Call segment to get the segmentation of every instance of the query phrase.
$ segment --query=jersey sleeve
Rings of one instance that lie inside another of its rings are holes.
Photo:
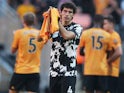
[[[73,29],[72,30],[73,33],[74,31],[76,43],[78,46],[79,43],[81,34],[83,29],[79,24],[75,24]]]
[[[80,39],[81,34],[83,29],[80,25],[76,24],[73,30],[74,34],[75,32],[76,38]]]
[[[20,33],[19,35],[19,31],[15,31],[14,33],[13,31],[14,36],[12,44],[12,48],[18,48],[19,39]]]
[[[120,36],[117,36],[113,38],[112,43],[113,48],[115,49],[120,46],[121,46],[121,41]]]

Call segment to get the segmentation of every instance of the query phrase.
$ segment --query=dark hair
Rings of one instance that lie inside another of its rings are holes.
[[[104,16],[104,20],[108,20],[109,22],[115,24],[115,21],[112,15],[107,15],[109,16]]]
[[[95,15],[94,18],[94,25],[96,25],[102,27],[103,25],[103,23],[104,19],[102,15]]]
[[[35,21],[35,17],[36,18],[34,13],[29,12],[25,14],[24,14],[23,18],[24,22],[27,26],[31,26],[34,25]]]
[[[77,9],[76,10],[76,5],[74,3],[68,2],[66,2],[62,4],[60,8],[61,11],[65,8],[73,9],[73,13],[75,14]]]

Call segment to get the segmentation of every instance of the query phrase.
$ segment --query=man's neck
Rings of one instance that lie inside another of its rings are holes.
[[[25,25],[24,28],[28,28],[29,29],[33,28],[33,26],[29,26]]]
[[[114,29],[110,29],[109,32],[109,33],[113,33],[114,31]]]
[[[72,21],[68,22],[64,22],[66,21],[62,22],[62,25],[65,26],[66,26],[72,23]]]
[[[101,25],[97,24],[95,24],[94,27],[99,28],[101,28]]]

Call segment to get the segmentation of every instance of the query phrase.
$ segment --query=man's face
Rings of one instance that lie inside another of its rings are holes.
[[[73,19],[73,14],[74,16],[73,9],[67,8],[63,8],[62,12],[61,10],[61,15],[62,21],[69,22]]]
[[[111,23],[107,20],[105,18],[104,22],[103,27],[104,30],[109,31],[111,29],[112,25],[112,23]]]

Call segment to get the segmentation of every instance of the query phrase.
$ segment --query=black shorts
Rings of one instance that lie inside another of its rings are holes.
[[[19,91],[23,89],[27,90],[25,91],[29,91],[36,92],[37,93],[39,90],[40,76],[39,73],[27,74],[18,74],[14,73],[10,82],[10,84],[9,89],[17,91]]]
[[[68,77],[70,76],[66,77],[50,77],[50,93],[75,93],[75,87],[76,81],[76,77],[70,77],[72,76]]]
[[[118,93],[118,77],[110,77],[112,76],[108,77],[108,93]]]
[[[91,92],[95,90],[100,91],[106,92],[105,91],[107,90],[108,86],[108,81],[107,83],[108,79],[108,76],[96,76],[86,75],[85,74],[84,79],[83,89],[87,91],[91,91]]]

